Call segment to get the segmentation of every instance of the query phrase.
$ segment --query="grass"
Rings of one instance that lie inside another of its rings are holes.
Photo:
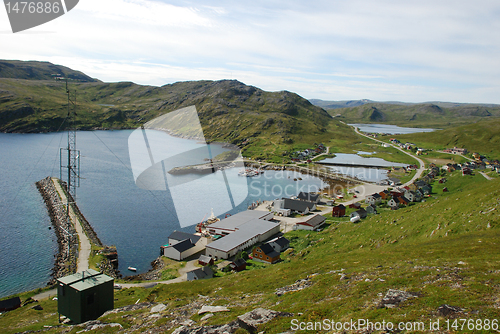
[[[464,177],[458,171],[447,175],[445,184],[434,183],[432,195],[423,202],[396,211],[380,208],[378,215],[372,215],[356,224],[350,223],[348,217],[336,218],[326,215],[328,226],[322,232],[294,231],[285,234],[290,241],[292,250],[282,254],[283,261],[274,265],[249,262],[262,268],[235,273],[214,279],[170,285],[159,285],[151,289],[125,289],[115,292],[115,308],[147,300],[166,304],[171,312],[178,312],[196,301],[200,295],[208,296],[213,304],[229,306],[231,311],[216,315],[207,321],[207,325],[227,323],[243,313],[259,307],[294,313],[299,321],[320,321],[324,318],[346,321],[350,319],[369,319],[373,321],[428,321],[446,320],[437,316],[436,310],[443,303],[465,308],[466,314],[459,315],[468,319],[494,319],[498,317],[500,288],[498,284],[500,260],[498,259],[500,228],[498,213],[500,202],[499,178],[489,181],[479,174]],[[55,323],[52,313],[55,302],[47,301],[47,307],[39,313],[24,308],[1,315],[0,324],[9,333]],[[419,297],[412,299],[393,309],[377,308],[377,304],[388,289],[399,289],[417,293]],[[291,284],[314,273],[319,273],[311,279],[314,284],[308,288],[279,297],[274,294],[275,289]],[[258,329],[267,333],[280,333],[290,329],[290,318],[280,318]],[[121,323],[125,329],[133,324],[119,314],[107,316],[105,321]],[[147,328],[160,327],[163,321]],[[194,315],[191,319],[199,321],[200,316]],[[140,317],[141,312],[136,312],[133,317]],[[445,186],[450,190],[446,193],[442,191]],[[341,273],[348,278],[341,281]]]

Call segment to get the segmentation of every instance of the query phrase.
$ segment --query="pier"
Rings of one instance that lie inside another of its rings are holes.
[[[90,268],[89,260],[92,255],[92,245],[96,246],[101,249],[100,253],[104,255],[105,260],[96,265],[98,270],[114,277],[118,277],[118,263],[116,249],[113,247],[105,247],[100,240],[90,224],[80,211],[74,200],[70,196],[69,219],[67,219],[68,215],[68,210],[66,206],[68,195],[64,182],[56,178],[48,177],[36,183],[38,189],[44,199],[58,242],[59,249],[55,262],[52,274],[52,278],[49,284],[53,284],[57,278],[66,276],[73,273],[83,271]]]

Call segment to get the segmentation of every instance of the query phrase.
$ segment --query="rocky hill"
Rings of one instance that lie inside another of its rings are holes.
[[[98,80],[90,77],[81,72],[73,70],[65,66],[55,65],[48,62],[29,61],[7,60],[0,60],[0,78],[11,78],[33,80],[50,80],[64,77],[73,80],[84,82],[97,82]]]
[[[297,144],[312,144],[334,139],[347,140],[355,138],[353,131],[346,125],[334,119],[323,109],[313,105],[307,100],[294,93],[286,91],[268,92],[235,80],[179,82],[158,87],[140,85],[130,82],[104,83],[85,76],[88,80],[71,80],[69,84],[72,97],[76,96],[77,104],[75,126],[80,130],[99,129],[125,129],[136,128],[158,116],[180,108],[195,105],[199,114],[205,137],[209,140],[233,143],[250,150],[250,154],[256,158],[267,158],[271,155],[292,149]],[[46,63],[23,62],[11,71],[4,70],[3,73],[10,73],[10,78],[0,78],[0,132],[47,132],[67,129],[68,123],[64,121],[67,115],[67,100],[65,82],[48,78],[49,74],[63,67]],[[66,72],[61,70],[62,74],[75,77],[76,71]],[[39,74],[39,68],[46,68],[45,74]]]

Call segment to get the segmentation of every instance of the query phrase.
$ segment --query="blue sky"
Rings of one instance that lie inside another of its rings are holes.
[[[233,79],[271,91],[286,90],[295,92],[306,98],[318,98],[328,100],[370,99],[381,101],[395,100],[409,102],[438,101],[500,103],[500,2],[484,0],[473,1],[402,1],[374,0],[326,1],[233,1],[81,0],[74,9],[56,20],[23,32],[12,34],[5,10],[0,10],[0,59],[43,60],[67,66],[107,82],[127,81],[158,86],[179,81]]]

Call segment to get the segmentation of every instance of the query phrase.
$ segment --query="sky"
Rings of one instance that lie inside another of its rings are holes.
[[[268,91],[291,90],[308,99],[398,101],[410,102],[443,101],[471,103],[500,103],[500,0],[439,0],[378,0],[321,0],[313,1],[283,0],[247,1],[225,0],[187,1],[173,0],[80,0],[76,7],[59,18],[37,27],[13,35],[5,9],[0,8],[0,59],[47,61],[75,69],[106,82],[131,81],[139,84],[159,86],[179,81],[235,79]]]

